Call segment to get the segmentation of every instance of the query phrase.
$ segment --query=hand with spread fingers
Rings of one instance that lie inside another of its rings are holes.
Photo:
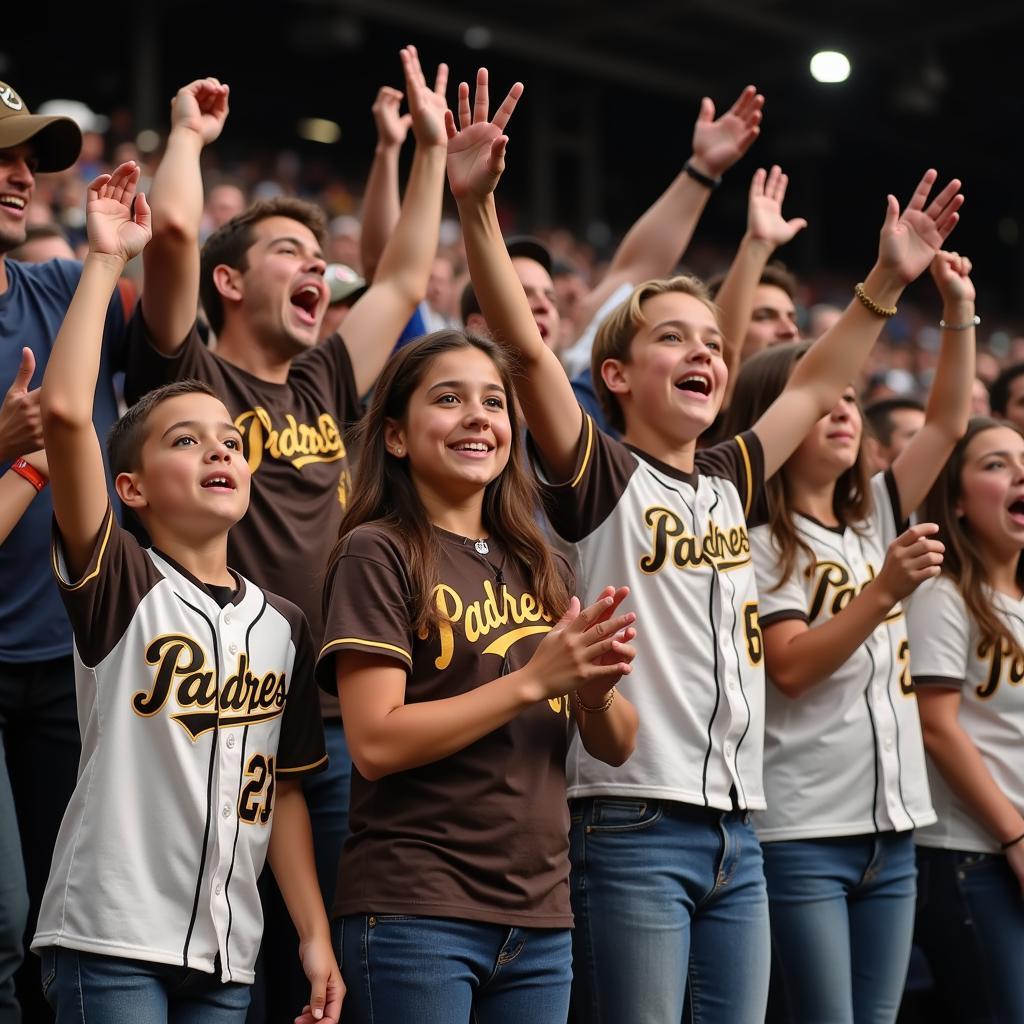
[[[931,263],[959,220],[959,210],[965,199],[960,192],[961,182],[954,178],[929,202],[929,197],[938,177],[936,170],[927,170],[918,184],[906,208],[901,214],[898,201],[893,195],[888,195],[886,217],[881,231],[879,250],[879,268],[905,285],[916,279]]]
[[[381,86],[371,109],[376,127],[379,146],[397,149],[403,146],[412,123],[411,113],[400,114],[400,108],[404,95],[402,91],[389,86]]]
[[[521,83],[515,83],[496,112],[493,119],[489,119],[488,73],[486,68],[480,68],[477,75],[474,103],[471,111],[468,84],[464,82],[459,84],[458,101],[459,126],[457,130],[454,117],[450,111],[446,112],[448,147],[447,171],[451,190],[456,199],[471,195],[484,197],[493,192],[504,169],[504,155],[508,140],[504,131],[525,88]]]
[[[767,243],[774,249],[789,242],[800,231],[808,225],[804,218],[785,219],[782,213],[782,206],[787,190],[789,179],[778,165],[773,165],[767,174],[763,168],[756,171],[751,182],[748,204],[747,237],[754,241]]]
[[[719,177],[730,168],[745,154],[759,134],[765,97],[758,93],[753,85],[748,85],[728,111],[716,119],[714,102],[708,97],[703,97],[693,133],[692,154],[689,162],[700,172],[714,178]]]

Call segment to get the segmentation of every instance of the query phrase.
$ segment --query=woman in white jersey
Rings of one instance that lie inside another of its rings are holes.
[[[890,469],[868,480],[862,453],[862,416],[851,386],[769,483],[769,524],[751,530],[751,547],[757,575],[767,674],[764,781],[767,810],[754,818],[764,850],[777,978],[795,1021],[894,1022],[900,1004],[912,940],[915,899],[913,828],[933,822],[918,715],[910,680],[908,643],[901,602],[924,580],[938,574],[943,552],[930,522],[906,529],[906,519],[922,500],[967,424],[974,362],[973,298],[969,260],[940,252],[931,267],[944,301],[942,350],[924,425]],[[768,350],[749,362],[739,376],[727,434],[742,430],[778,397],[807,346],[796,343]]]
[[[974,418],[925,503],[925,514],[939,525],[946,552],[942,575],[919,588],[907,616],[913,652],[913,679],[917,689],[933,799],[939,822],[916,834],[919,875],[918,941],[928,956],[943,1005],[949,1007],[950,1020],[1016,1022],[1024,1020],[1024,899],[1024,563],[1024,438],[1016,426],[986,418]]]

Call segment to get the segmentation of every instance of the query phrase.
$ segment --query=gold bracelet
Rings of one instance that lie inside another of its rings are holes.
[[[590,706],[585,703],[580,695],[578,690],[574,691],[575,702],[580,709],[588,713],[602,713],[607,711],[614,701],[617,693],[617,689],[613,686],[608,692],[605,699],[601,705],[597,706]]]
[[[854,291],[856,296],[866,308],[876,315],[885,318],[890,318],[896,315],[897,311],[897,307],[883,307],[874,300],[864,291],[863,282],[855,285]]]

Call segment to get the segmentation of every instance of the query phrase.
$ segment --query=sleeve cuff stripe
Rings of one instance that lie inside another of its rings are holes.
[[[54,574],[62,588],[69,591],[74,591],[80,589],[99,574],[102,566],[103,558],[110,536],[113,524],[113,510],[108,508],[103,538],[97,555],[94,567],[76,583],[71,583],[65,580],[60,570],[56,541],[51,546],[51,555]]]
[[[766,628],[776,623],[784,621],[800,621],[806,624],[809,622],[807,612],[801,609],[782,609],[766,614],[759,614],[759,621],[762,628]]]
[[[752,505],[754,486],[751,462],[749,452],[745,441],[742,436],[736,435],[736,441],[743,458],[746,477],[746,489],[744,497],[744,513],[745,517],[749,517]]]
[[[935,675],[922,675],[912,674],[912,680],[915,687],[930,688],[940,688],[961,690],[965,684],[965,680],[960,678],[939,676]]]
[[[593,445],[593,422],[589,414],[584,413],[586,433],[586,441],[584,453],[580,468],[576,476],[571,483],[571,488],[576,488],[584,476],[588,467]]]
[[[334,649],[346,645],[356,645],[377,650],[389,651],[398,654],[411,665],[412,661],[410,653],[398,646],[383,642],[354,637],[344,637],[329,642],[321,649],[319,659],[323,657]]]
[[[281,774],[300,773],[312,770],[323,765],[327,762],[328,756],[326,753],[316,761],[304,765],[291,767],[285,767],[275,766],[275,774]]]

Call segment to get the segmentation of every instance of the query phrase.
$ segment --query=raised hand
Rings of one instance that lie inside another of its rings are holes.
[[[773,249],[787,243],[808,224],[804,218],[795,218],[787,221],[782,214],[782,206],[788,185],[788,176],[775,164],[767,174],[764,169],[758,169],[753,176],[749,193],[747,234],[752,239],[769,243]]]
[[[970,278],[973,263],[966,257],[954,252],[939,251],[930,265],[930,271],[946,307],[953,306],[959,303],[974,303],[976,296],[975,288]]]
[[[928,198],[937,178],[936,170],[928,170],[921,179],[906,209],[901,216],[898,202],[893,195],[888,195],[886,217],[881,231],[879,251],[879,265],[886,271],[894,275],[905,285],[916,279],[928,267],[959,220],[958,211],[965,199],[959,192],[961,181],[953,178],[928,204]]]
[[[118,257],[126,262],[142,251],[152,234],[150,210],[144,194],[135,192],[140,176],[140,168],[133,160],[119,165],[112,174],[101,174],[88,185],[87,220],[87,231],[90,253]]]
[[[376,127],[379,145],[390,148],[400,148],[405,140],[412,122],[411,114],[400,115],[399,111],[403,95],[401,91],[388,86],[381,86],[371,109]]]
[[[451,190],[456,199],[469,195],[485,196],[493,192],[504,169],[504,155],[508,140],[504,130],[524,89],[522,83],[514,83],[492,120],[488,120],[489,108],[488,73],[486,68],[480,68],[477,74],[474,104],[471,112],[469,97],[469,85],[464,82],[460,83],[458,94],[459,128],[456,130],[454,116],[447,110],[445,119],[448,141],[447,171]]]
[[[445,97],[448,75],[448,66],[443,63],[439,64],[433,90],[426,83],[415,46],[409,45],[400,50],[405,77],[412,129],[418,145],[425,146],[444,146],[446,141],[445,124],[447,105]]]
[[[29,391],[29,385],[36,366],[34,354],[30,348],[24,346],[19,368],[0,406],[0,461],[6,462],[43,447],[39,388]]]
[[[205,145],[217,139],[221,133],[228,114],[228,86],[211,77],[197,80],[179,89],[171,105],[171,128],[182,127],[195,131]]]
[[[757,93],[754,86],[749,85],[742,92],[731,108],[716,120],[714,102],[708,97],[704,97],[694,126],[691,161],[697,169],[713,177],[719,177],[745,154],[759,134],[765,97]]]
[[[889,546],[883,565],[876,579],[877,584],[894,604],[910,596],[923,581],[939,575],[943,559],[944,545],[934,537],[939,528],[935,523],[917,523],[894,539]]]

